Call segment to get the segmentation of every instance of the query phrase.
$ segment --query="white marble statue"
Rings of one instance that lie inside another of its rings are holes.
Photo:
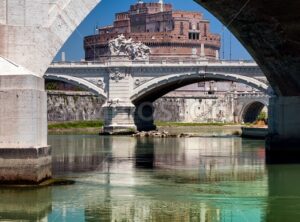
[[[132,41],[132,39],[126,39],[124,35],[119,35],[118,37],[110,41],[109,42],[109,51],[111,56],[127,56],[132,60],[148,60],[149,58],[150,52],[150,48],[144,44],[140,42],[137,43]]]

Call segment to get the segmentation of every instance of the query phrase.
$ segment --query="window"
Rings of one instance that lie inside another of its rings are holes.
[[[196,33],[190,32],[189,35],[189,39],[192,40],[199,40],[200,36],[200,33]]]

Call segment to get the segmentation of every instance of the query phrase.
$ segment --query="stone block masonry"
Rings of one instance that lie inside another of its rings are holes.
[[[48,121],[67,121],[90,120],[97,120],[103,118],[102,107],[105,101],[99,97],[87,92],[73,92],[63,91],[65,92],[59,91],[47,91],[48,96],[47,100],[48,106]]]
[[[240,115],[245,106],[256,100],[250,97],[249,101],[243,98],[236,101],[233,100],[232,96],[222,96],[211,98],[198,97],[192,98],[177,97],[173,95],[167,95],[153,102],[154,111],[153,116],[155,121],[186,122],[228,122],[241,121],[241,116],[234,116],[236,115]],[[104,118],[103,106],[106,102],[99,97],[91,93],[86,92],[64,91],[47,91],[48,97],[47,101],[48,109],[48,121],[65,121],[98,120]]]
[[[26,183],[35,184],[51,177],[51,149],[47,144],[47,118],[46,114],[47,100],[47,96],[44,90],[44,79],[30,74],[24,75],[0,75],[0,163],[0,183]]]

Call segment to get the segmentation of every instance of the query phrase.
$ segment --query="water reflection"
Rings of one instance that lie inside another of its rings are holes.
[[[47,221],[48,214],[51,212],[52,206],[52,201],[51,188],[47,188],[37,189],[5,188],[0,189],[0,220],[3,221]]]
[[[231,137],[233,138],[191,138],[187,140],[169,139],[161,143],[162,142],[157,140],[155,158],[155,167],[162,169],[168,169],[167,174],[175,174],[174,177],[177,181],[182,178],[183,183],[191,180],[195,180],[196,183],[226,181],[242,181],[262,179],[265,173],[264,156],[259,154],[264,151],[264,147],[257,148],[254,150],[246,150],[242,148],[242,140],[237,138]],[[168,146],[168,149],[163,148]]]
[[[299,221],[300,213],[300,179],[299,175],[300,169],[300,165],[274,165],[268,167],[268,181],[269,193],[267,215],[267,221],[279,221],[287,221],[291,222],[295,221]]]
[[[135,146],[135,166],[137,169],[142,168],[149,169],[153,169],[155,164],[154,143],[153,139],[149,138],[137,138],[137,142]]]
[[[50,143],[52,147],[52,160],[53,162],[52,167],[54,175],[75,173],[82,172],[88,172],[96,170],[102,170],[103,165],[102,164],[111,154],[111,140],[108,138],[104,138],[100,140],[97,139],[93,136],[60,136],[56,135],[50,137]]]
[[[270,167],[266,170],[264,162],[264,145],[262,141],[243,140],[235,137],[221,138],[146,138],[118,137],[74,136],[50,136],[49,141],[53,148],[53,166],[55,177],[68,177],[76,180],[76,184],[71,186],[64,186],[33,190],[16,189],[0,190],[0,220],[24,221],[37,221],[41,220],[56,221],[205,221],[278,221],[295,216],[300,208],[299,190],[300,180],[296,179],[300,168],[296,166],[283,167]],[[292,208],[287,206],[293,204]]]

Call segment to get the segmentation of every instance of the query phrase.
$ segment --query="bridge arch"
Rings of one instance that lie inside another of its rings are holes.
[[[85,89],[90,92],[105,99],[107,98],[107,96],[103,89],[86,80],[85,79],[71,76],[58,75],[54,74],[45,74],[44,77],[45,80],[53,80],[60,81],[71,84],[72,85],[77,86],[81,88]]]
[[[261,100],[258,100],[250,102],[244,106],[240,113],[240,121],[246,123],[254,123],[258,116],[262,111],[265,107],[268,107],[268,104],[265,102]]]
[[[198,82],[211,81],[231,81],[236,82],[243,83],[259,90],[267,94],[269,89],[268,85],[254,78],[233,74],[216,73],[198,72],[193,73],[185,73],[169,75],[156,78],[145,83],[134,89],[131,99],[134,104],[139,104],[146,101],[149,102],[153,102],[167,93],[184,86]]]
[[[235,0],[221,1],[194,0],[195,2],[204,7],[221,21],[241,42],[258,63],[267,77],[273,89],[278,96],[300,96],[300,83],[299,72],[300,68],[299,39],[300,29],[297,28],[299,23],[298,9],[300,5],[299,1],[289,0],[285,1],[275,0],[258,1],[260,0],[246,1]],[[30,4],[18,7],[3,7],[3,18],[0,22],[3,27],[1,27],[0,38],[3,44],[0,48],[0,56],[9,59],[40,76],[42,76],[58,51],[72,33],[83,20],[101,0],[61,0],[63,1],[54,0],[46,3],[41,0],[37,0],[34,4]],[[19,12],[19,16],[17,20],[13,16]],[[19,39],[14,36],[23,37]],[[22,13],[27,10],[29,13]],[[20,10],[15,12],[11,10]]]

